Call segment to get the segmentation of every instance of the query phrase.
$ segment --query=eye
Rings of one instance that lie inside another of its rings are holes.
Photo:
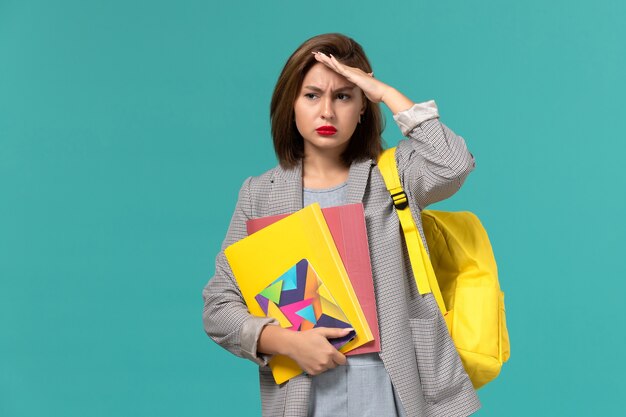
[[[317,95],[313,93],[305,93],[304,96],[305,97],[309,99],[313,99],[317,97]]]
[[[336,95],[339,100],[346,101],[348,100],[352,97],[349,95],[344,93],[340,93]]]

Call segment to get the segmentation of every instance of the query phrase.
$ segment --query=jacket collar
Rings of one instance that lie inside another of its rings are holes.
[[[276,169],[275,174],[272,178],[272,185],[269,197],[269,211],[267,215],[273,215],[294,212],[303,208],[302,161],[301,158],[296,166],[290,169],[286,169],[279,165]],[[371,167],[376,163],[371,159],[363,159],[352,163],[349,170],[348,181],[347,204],[358,203],[362,202],[363,196],[369,179]]]

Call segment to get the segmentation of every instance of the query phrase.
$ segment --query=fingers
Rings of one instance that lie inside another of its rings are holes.
[[[332,358],[334,363],[337,365],[345,365],[346,361],[346,356],[339,351],[337,349],[334,353],[333,358]]]
[[[314,55],[317,61],[323,63],[332,69],[338,72],[344,76],[349,70],[353,70],[361,73],[362,74],[366,74],[371,77],[375,76],[373,72],[367,73],[358,68],[348,66],[344,64],[339,61],[331,54],[327,55],[322,52],[312,52]]]
[[[333,65],[337,68],[343,69],[345,66],[341,63],[331,54],[330,55],[330,60]]]
[[[328,338],[336,338],[345,336],[353,330],[352,328],[324,328],[325,332],[325,336]],[[338,349],[333,349],[333,353],[331,358],[333,363],[328,368],[333,368],[338,365],[344,365],[346,362],[346,358],[344,354],[342,354]]]
[[[318,375],[328,370],[333,369],[341,365],[345,365],[347,361],[346,356],[334,348],[335,347],[329,346],[332,350],[324,353],[324,359],[313,365],[306,372],[311,375]]]
[[[320,327],[316,329],[322,334],[322,335],[328,339],[331,338],[336,338],[345,336],[349,333],[355,329],[349,328],[330,328]]]
[[[348,70],[353,70],[360,71],[359,69],[347,66],[343,64],[339,61],[331,54],[327,55],[322,52],[312,52],[314,55],[317,61],[322,63],[342,75],[347,76],[348,74]]]
[[[300,332],[300,334],[303,344],[297,349],[292,358],[310,375],[317,375],[337,366],[346,364],[346,357],[334,347],[328,339],[332,339],[340,337],[344,337],[352,331],[352,328],[343,329],[341,328],[327,328],[322,327]]]
[[[331,53],[329,56],[321,52],[312,52],[314,55],[316,60],[345,78],[359,87],[371,101],[376,101],[369,98],[376,95],[374,90],[380,86],[379,81],[371,82],[374,77],[374,72],[367,73],[359,68],[347,66],[338,61]]]
[[[345,73],[345,68],[334,56],[330,55],[330,57],[325,54],[321,52],[312,52],[314,55],[317,61],[322,63],[331,69],[342,75],[346,74]]]
[[[331,53],[330,57],[324,53],[323,52],[313,51],[312,53],[314,56],[319,62],[328,63],[332,62],[332,58],[334,58]]]

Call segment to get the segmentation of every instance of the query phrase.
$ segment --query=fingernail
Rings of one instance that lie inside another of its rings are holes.
[[[344,330],[350,332],[350,331],[354,331],[354,329],[352,328],[344,328]]]

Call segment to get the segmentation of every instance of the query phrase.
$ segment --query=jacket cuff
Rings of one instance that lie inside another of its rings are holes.
[[[417,126],[425,121],[439,117],[438,109],[434,100],[429,100],[429,101],[414,104],[411,108],[393,115],[394,120],[401,130],[403,135],[407,136],[409,132]]]
[[[245,320],[240,331],[240,344],[243,357],[251,360],[261,366],[266,366],[272,355],[258,354],[257,351],[257,347],[258,339],[263,328],[265,326],[270,324],[275,325],[279,324],[277,320],[272,318],[257,317],[253,316]]]

